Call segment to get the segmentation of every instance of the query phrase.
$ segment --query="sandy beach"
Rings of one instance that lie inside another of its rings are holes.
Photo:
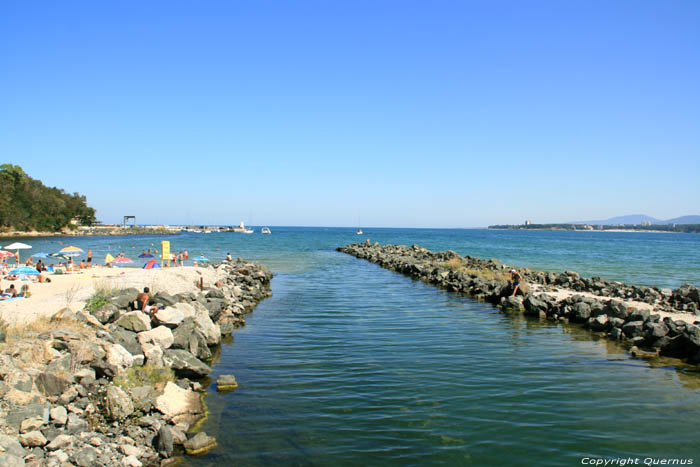
[[[52,283],[41,283],[1,280],[0,285],[4,291],[13,282],[18,289],[24,284],[29,284],[30,297],[9,301],[0,301],[0,318],[11,325],[15,325],[30,322],[44,316],[50,316],[67,306],[75,311],[82,309],[89,298],[100,288],[109,288],[120,289],[132,287],[140,290],[144,287],[149,287],[153,293],[160,291],[174,294],[197,290],[195,285],[203,277],[205,285],[210,285],[216,281],[216,271],[212,268],[187,266],[183,267],[145,270],[138,268],[115,268],[95,267],[80,273],[57,275],[48,274]]]

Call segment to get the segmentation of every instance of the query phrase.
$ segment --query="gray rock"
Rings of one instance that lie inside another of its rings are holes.
[[[35,379],[35,383],[40,392],[47,396],[58,396],[64,392],[70,385],[70,381],[63,377],[56,374],[48,373],[42,373]]]
[[[214,448],[217,444],[216,439],[208,435],[204,432],[199,432],[192,438],[187,440],[183,445],[187,454],[192,455],[197,455],[202,454]]]
[[[51,408],[50,413],[50,417],[53,423],[58,426],[62,426],[66,424],[67,420],[67,410],[61,406]]]
[[[144,343],[152,343],[157,345],[164,350],[170,347],[174,341],[174,337],[171,329],[162,325],[150,330],[138,333],[137,338],[138,342],[143,346]]]
[[[47,450],[52,451],[61,450],[71,446],[73,442],[73,438],[69,435],[65,434],[62,434],[55,437],[46,447]]]
[[[35,431],[40,429],[46,422],[42,415],[34,417],[28,418],[21,422],[20,427],[20,433],[25,433]]]
[[[149,365],[160,366],[164,366],[163,359],[163,349],[159,346],[155,344],[151,343],[143,343],[142,346],[142,351],[145,358]]]
[[[644,321],[631,321],[622,326],[622,330],[626,337],[630,339],[641,337],[643,337],[644,331]]]
[[[235,389],[238,387],[238,384],[234,376],[235,375],[220,375],[216,381],[218,391],[227,391]]]
[[[600,332],[609,329],[609,323],[607,315],[603,314],[604,315],[599,315],[595,317],[590,318],[587,323],[589,328],[594,331]]]
[[[625,302],[617,300],[611,300],[608,304],[606,308],[607,314],[613,317],[617,318],[626,319],[630,313],[630,309],[629,305]]]
[[[74,401],[78,396],[78,391],[74,386],[70,386],[63,392],[59,398],[59,402],[64,405],[67,405]]]
[[[166,307],[165,309],[159,310],[154,314],[154,319],[159,325],[163,325],[169,328],[173,329],[177,327],[182,323],[185,318],[185,315],[182,310],[177,307]]]
[[[572,308],[572,317],[571,315],[572,320],[579,322],[583,322],[588,320],[591,316],[591,307],[587,303],[581,302],[577,302]]]
[[[98,455],[94,448],[90,447],[85,447],[79,450],[72,455],[71,458],[74,464],[80,467],[92,467],[97,465],[97,459]]]
[[[113,322],[119,318],[120,312],[118,307],[112,303],[108,303],[90,312],[100,323],[104,325]]]
[[[151,320],[149,316],[141,311],[133,311],[124,314],[117,320],[116,324],[121,327],[127,330],[139,333],[140,332],[151,330]]]
[[[208,291],[205,295],[206,298],[213,299],[215,298],[220,299],[225,299],[225,296],[224,291],[218,288],[213,288]]]
[[[19,430],[21,422],[28,418],[41,417],[46,422],[48,422],[49,410],[49,404],[42,404],[36,403],[34,404],[30,404],[26,406],[12,409],[9,409],[5,417],[5,424]]]
[[[660,338],[668,334],[669,330],[665,323],[661,322],[654,323],[652,322],[646,322],[645,327],[648,336],[652,338]]]
[[[151,386],[139,386],[131,389],[129,391],[135,410],[139,410],[144,413],[149,413],[155,401],[156,394]]]
[[[128,394],[120,388],[116,386],[111,386],[106,390],[105,401],[105,405],[108,416],[114,420],[122,420],[131,415],[134,411],[134,406],[132,401]]]
[[[22,467],[26,465],[25,461],[22,457],[9,454],[0,454],[0,466],[5,467]]]
[[[618,327],[613,327],[610,332],[610,336],[614,339],[620,339],[622,335],[622,330]]]
[[[119,295],[109,298],[110,303],[118,308],[123,310],[128,309],[135,300],[138,293],[135,288],[132,292],[126,291],[122,291]]]
[[[211,371],[210,367],[185,350],[179,349],[169,349],[164,351],[163,360],[165,364],[173,369],[178,375],[197,378],[208,375]]]
[[[155,447],[159,454],[163,457],[168,458],[172,456],[174,448],[174,444],[173,435],[170,428],[164,424],[158,431],[156,440]]]
[[[504,297],[501,303],[502,306],[507,309],[519,310],[523,309],[523,301],[522,297],[518,296],[512,297],[514,296],[507,296],[509,297]]]
[[[137,339],[137,335],[134,331],[129,331],[120,327],[118,327],[111,332],[114,343],[122,345],[127,351],[133,355],[138,355],[141,351],[141,347]]]
[[[47,443],[46,439],[40,431],[33,431],[25,433],[19,435],[19,441],[23,446],[28,447],[39,447],[43,446]]]
[[[643,321],[641,322],[648,320],[651,314],[652,313],[648,310],[644,309],[639,309],[632,311],[629,316],[629,320],[632,321]]]
[[[2,434],[0,434],[0,452],[1,452],[22,458],[27,455],[27,451],[22,447],[16,437],[13,437]]]
[[[71,433],[79,433],[83,431],[87,430],[88,426],[86,421],[78,415],[73,413],[69,413],[67,422],[66,427],[67,431]]]
[[[164,292],[158,292],[153,296],[152,300],[154,304],[158,305],[171,306],[177,304],[177,299],[174,297]]]
[[[124,347],[119,344],[105,344],[106,354],[106,363],[115,367],[124,369],[129,368],[134,364],[134,357]]]

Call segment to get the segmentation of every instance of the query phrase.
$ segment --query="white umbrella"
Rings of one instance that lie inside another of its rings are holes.
[[[16,242],[9,245],[5,246],[5,249],[12,250],[17,250],[17,260],[19,264],[19,250],[22,249],[30,249],[33,247],[24,243]]]

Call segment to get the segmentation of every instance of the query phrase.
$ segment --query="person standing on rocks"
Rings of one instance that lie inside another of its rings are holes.
[[[521,276],[515,269],[511,269],[511,281],[510,285],[513,290],[511,297],[515,296],[519,288],[521,280]]]

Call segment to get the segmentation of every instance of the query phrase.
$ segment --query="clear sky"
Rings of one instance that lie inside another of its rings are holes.
[[[101,221],[114,222],[135,214],[139,223],[191,223],[224,224],[354,226],[360,220],[363,226],[431,227],[476,227],[495,223],[560,222],[642,213],[663,219],[700,212],[700,0],[438,1],[138,1],[96,2],[7,0],[0,3],[0,162],[21,165],[29,175],[49,185],[86,195]]]

